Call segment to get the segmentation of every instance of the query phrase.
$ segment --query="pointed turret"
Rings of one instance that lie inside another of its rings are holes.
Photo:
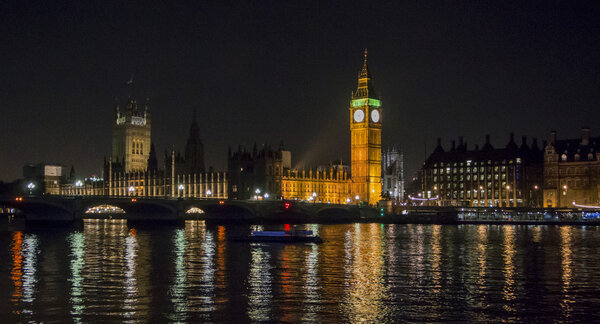
[[[363,66],[358,76],[358,84],[356,92],[353,93],[352,99],[369,98],[378,99],[377,95],[374,89],[370,71],[368,67],[367,60],[367,50],[365,47],[364,56],[364,61]]]
[[[192,123],[190,127],[189,136],[186,144],[185,153],[184,152],[186,166],[189,173],[200,173],[204,172],[205,168],[204,163],[204,151],[203,144],[200,138],[199,131],[199,127],[197,122],[196,113],[195,109],[193,113]]]

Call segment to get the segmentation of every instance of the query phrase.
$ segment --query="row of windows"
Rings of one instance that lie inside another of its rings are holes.
[[[466,182],[471,180],[471,175],[462,176],[464,175],[456,176],[452,177],[448,175],[449,176],[441,176],[438,178],[438,176],[433,176],[433,182],[438,182],[439,178],[439,182],[444,182],[444,180],[449,182],[452,181],[464,181],[466,178]],[[476,174],[472,176],[473,181],[484,180],[491,180],[492,178],[492,174],[487,174],[487,178],[483,175],[479,176]],[[506,174],[501,174],[501,176],[497,175],[499,174],[494,174],[493,177],[494,180],[500,180],[498,179],[506,180]]]
[[[569,188],[574,189],[579,189],[584,187],[588,185],[590,183],[585,179],[579,179],[563,181],[556,181],[550,179],[546,180],[546,182],[547,187],[554,187],[555,185],[559,185],[564,190],[568,190]]]
[[[468,160],[464,162],[448,162],[446,163],[442,162],[438,163],[434,163],[434,167],[438,167],[438,166],[442,167],[447,166],[458,166],[483,165],[487,164],[488,165],[505,164],[503,165],[510,164],[514,164],[513,160],[494,161],[490,160],[486,161],[472,161]],[[519,164],[521,163],[521,158],[516,158],[516,163]]]
[[[581,175],[588,174],[589,171],[587,167],[578,167],[576,168],[568,167],[566,168],[560,168],[559,170],[559,174],[562,175]],[[547,173],[551,175],[552,174],[556,172],[556,169],[552,168],[547,168]],[[592,173],[599,174],[600,170],[594,170],[593,168]]]
[[[445,169],[443,168],[437,169],[433,169],[433,174],[444,174],[444,173],[448,174],[453,173],[453,174],[462,173],[472,173],[476,173],[479,171],[480,173],[484,173],[484,171],[491,172],[492,170],[495,172],[500,172],[498,171],[504,172],[508,171],[511,172],[513,171],[513,167],[508,167],[504,166],[498,167],[500,166],[498,166],[492,167],[488,167],[484,168],[484,167],[463,168],[451,168],[449,167]]]
[[[461,188],[470,187],[465,185],[464,183],[447,183],[445,184],[437,184],[433,186],[434,190],[448,188],[446,189],[455,188]],[[483,183],[480,185],[480,189],[482,189],[486,187],[490,189],[493,187],[496,188],[500,188],[504,189],[507,185],[507,181],[504,181],[500,182],[491,183],[493,182],[487,182],[487,184]],[[474,189],[472,190],[476,190],[478,189]]]

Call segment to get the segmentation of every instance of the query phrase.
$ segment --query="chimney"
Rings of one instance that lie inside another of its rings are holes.
[[[455,140],[452,140],[452,149],[450,150],[455,151],[456,147],[456,145]]]
[[[488,134],[486,134],[486,137],[485,144],[490,144],[490,135]]]
[[[581,129],[582,135],[581,145],[585,146],[589,145],[590,135],[590,128],[586,126]]]
[[[459,136],[459,147],[462,147],[463,145],[463,136]]]
[[[557,139],[557,132],[554,130],[552,130],[551,133],[551,144],[555,144]]]

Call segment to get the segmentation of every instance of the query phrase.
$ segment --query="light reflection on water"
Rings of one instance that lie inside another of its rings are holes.
[[[561,256],[562,290],[563,298],[561,302],[561,308],[563,311],[564,317],[568,319],[570,317],[573,310],[573,305],[575,301],[574,297],[571,293],[573,276],[572,263],[573,254],[572,247],[573,249],[572,236],[572,231],[571,227],[564,226],[560,227],[561,249],[560,247]]]
[[[355,224],[341,225],[303,225],[298,228],[312,230],[323,238],[324,244],[275,244],[232,242],[228,238],[248,234],[252,227],[243,225],[211,226],[202,221],[187,221],[183,227],[138,228],[123,221],[87,221],[80,230],[22,232],[0,231],[2,286],[6,287],[0,301],[0,309],[10,316],[9,322],[39,322],[43,321],[84,322],[114,321],[133,322],[354,322],[443,321],[508,322],[600,320],[600,299],[596,291],[600,283],[600,230],[595,227],[473,226]]]

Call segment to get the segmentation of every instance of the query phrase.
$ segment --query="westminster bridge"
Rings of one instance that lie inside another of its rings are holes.
[[[182,198],[151,198],[129,197],[91,196],[65,196],[46,195],[42,196],[0,196],[0,207],[7,209],[14,209],[16,216],[24,218],[28,222],[67,223],[85,219],[125,219],[129,221],[156,221],[177,222],[187,220],[244,221],[252,222],[284,220],[294,222],[356,221],[362,218],[367,218],[379,215],[378,210],[374,208],[324,203],[313,203],[290,200],[233,200]]]
[[[45,195],[43,196],[0,196],[0,214],[7,214],[11,217],[33,223],[70,223],[85,219],[125,219],[132,222],[181,222],[187,220],[202,220],[220,222],[242,222],[259,223],[266,222],[307,223],[372,222],[395,223],[490,224],[600,225],[600,207],[584,209],[579,208],[559,209],[538,208],[408,207],[396,210],[386,210],[348,204],[315,203],[291,200],[234,200],[183,198],[152,198],[96,196],[65,196]]]

